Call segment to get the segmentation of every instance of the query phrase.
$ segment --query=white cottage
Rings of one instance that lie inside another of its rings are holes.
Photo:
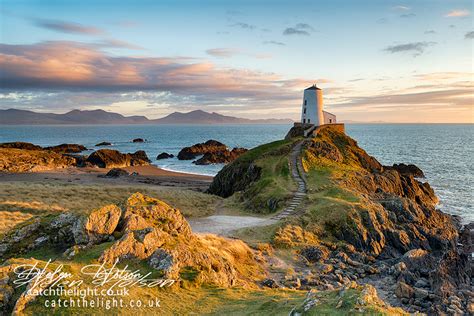
[[[301,123],[305,124],[309,124],[318,126],[326,124],[336,124],[336,117],[334,114],[327,112],[323,110],[323,99],[322,90],[315,85],[314,85],[304,90],[304,94],[302,108]]]

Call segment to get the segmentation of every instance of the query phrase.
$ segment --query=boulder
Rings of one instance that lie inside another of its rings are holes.
[[[135,153],[129,154],[131,158],[131,164],[132,166],[139,165],[147,164],[151,163],[151,161],[147,156],[145,151],[141,150],[137,151]]]
[[[102,142],[95,145],[97,147],[108,146],[112,146],[112,143],[108,142]]]
[[[157,160],[166,159],[173,158],[174,156],[173,154],[169,154],[169,153],[164,152],[160,154],[156,157]]]
[[[94,152],[87,158],[86,162],[97,166],[101,168],[118,168],[130,166],[145,165],[149,165],[150,161],[144,151],[138,151],[132,154],[123,154],[116,150],[106,149],[101,149]]]
[[[88,149],[85,146],[77,144],[61,144],[59,145],[47,147],[43,148],[46,150],[50,150],[59,153],[79,153]]]
[[[124,176],[128,176],[130,175],[129,172],[123,169],[119,168],[113,168],[106,173],[103,177],[112,178],[116,178]]]
[[[300,251],[300,255],[305,258],[308,262],[313,263],[321,261],[327,258],[328,254],[325,250],[315,246],[309,246],[304,248]]]
[[[405,298],[409,299],[413,297],[414,295],[414,290],[412,287],[405,283],[400,281],[400,282],[397,283],[395,290],[395,295],[399,298]]]
[[[178,154],[178,160],[191,160],[195,158],[199,155],[202,155],[206,153],[213,153],[227,150],[227,146],[215,140],[209,140],[204,143],[199,143],[192,146],[183,148]]]
[[[201,158],[195,161],[193,161],[194,164],[199,165],[204,165],[220,163],[228,163],[234,160],[244,153],[249,150],[243,148],[234,148],[230,151],[226,149],[222,151],[214,152],[208,152],[204,154]]]
[[[143,143],[145,140],[141,138],[136,138],[131,141],[134,143]]]
[[[10,142],[8,143],[2,143],[0,144],[0,148],[13,148],[17,149],[36,150],[41,150],[43,149],[41,146],[35,145],[31,143],[23,142]]]
[[[77,243],[97,243],[108,239],[108,238],[115,230],[121,217],[122,212],[120,208],[115,205],[111,204],[95,210],[91,212],[85,220],[78,220],[76,227],[75,238]],[[83,231],[77,231],[78,229]]]

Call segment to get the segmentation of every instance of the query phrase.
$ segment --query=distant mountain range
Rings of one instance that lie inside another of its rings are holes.
[[[57,125],[82,124],[290,124],[294,122],[289,119],[246,119],[222,115],[214,112],[210,113],[201,110],[197,110],[185,113],[179,112],[174,112],[162,118],[151,120],[144,116],[124,116],[120,114],[101,110],[84,111],[80,110],[73,110],[64,114],[44,113],[40,113],[31,111],[14,109],[8,109],[6,110],[0,110],[0,125],[44,125],[48,124]]]

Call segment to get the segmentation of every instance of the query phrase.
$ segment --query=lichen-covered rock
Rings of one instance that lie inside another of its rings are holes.
[[[130,259],[147,260],[151,267],[164,271],[167,278],[178,280],[182,278],[188,281],[200,283],[207,283],[222,286],[255,286],[252,280],[256,278],[263,278],[263,270],[257,263],[251,250],[246,244],[238,240],[230,240],[211,235],[200,236],[192,234],[191,228],[180,212],[161,201],[136,193],[131,196],[123,205],[124,210],[118,228],[123,236],[101,254],[99,261],[110,263]]]
[[[84,227],[87,233],[91,238],[96,239],[100,239],[109,235],[114,232],[118,224],[121,217],[121,209],[115,205],[111,204],[98,209],[91,212],[84,223]]]

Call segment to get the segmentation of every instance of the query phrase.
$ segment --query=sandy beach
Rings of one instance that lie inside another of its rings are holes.
[[[205,191],[213,179],[211,176],[184,173],[165,170],[152,165],[144,166],[132,166],[123,168],[131,174],[136,173],[138,175],[133,175],[115,178],[103,177],[111,168],[80,168],[74,167],[57,169],[34,172],[16,173],[0,173],[0,182],[12,182],[16,181],[25,182],[63,182],[79,184],[96,184],[119,185],[142,184],[183,188],[200,191]]]

